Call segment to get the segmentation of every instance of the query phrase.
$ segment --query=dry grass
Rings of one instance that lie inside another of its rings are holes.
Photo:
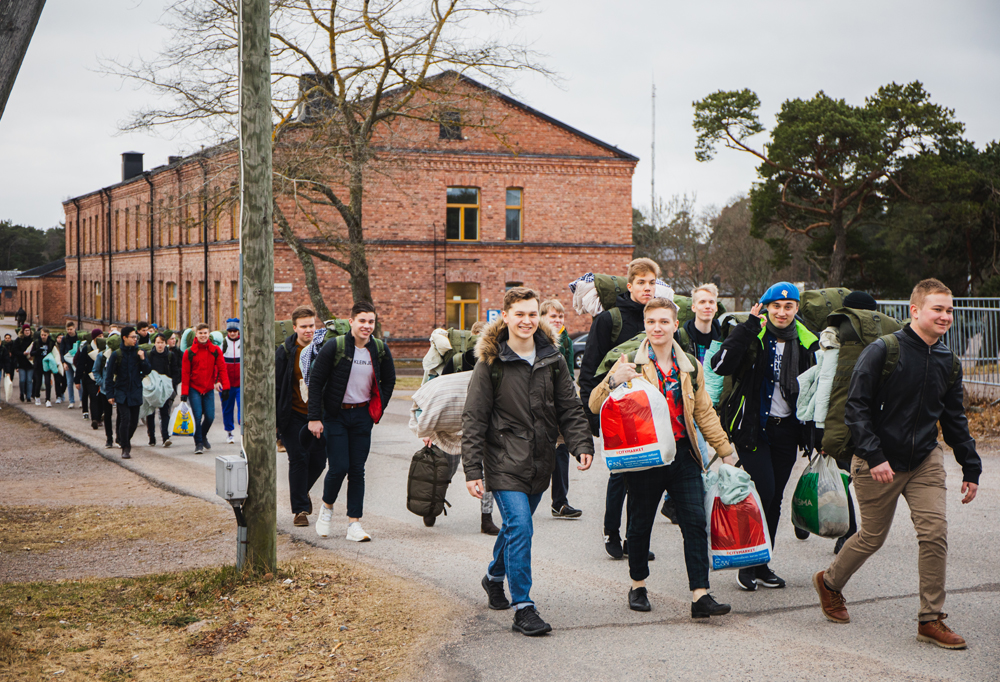
[[[419,388],[421,384],[422,378],[421,376],[397,376],[395,386],[395,390],[415,390]]]
[[[261,578],[237,573],[232,566],[135,578],[7,584],[0,593],[0,680],[38,679],[58,674],[62,680],[220,680],[240,677],[274,680],[389,680],[419,664],[418,652],[442,636],[427,624],[449,622],[448,607],[428,593],[364,567],[352,566],[315,556],[283,565],[278,575]]]
[[[81,543],[85,544],[109,540],[136,540],[148,537],[155,537],[160,540],[190,540],[193,526],[203,530],[214,526],[218,530],[229,529],[228,525],[220,524],[218,510],[210,504],[189,504],[150,507],[68,506],[64,507],[0,506],[0,554],[23,551],[44,552]]]
[[[967,416],[972,436],[978,441],[985,442],[996,441],[1000,435],[1000,406],[993,406],[990,401],[980,400],[974,402],[967,410]]]

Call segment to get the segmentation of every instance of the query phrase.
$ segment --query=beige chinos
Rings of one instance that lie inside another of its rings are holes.
[[[851,466],[861,521],[859,531],[847,541],[823,576],[829,588],[841,591],[856,571],[881,547],[889,533],[900,494],[906,499],[918,541],[919,551],[918,561],[920,605],[918,617],[921,621],[933,620],[942,615],[946,595],[945,586],[947,553],[946,478],[942,449],[938,445],[915,470],[908,472],[895,472],[890,483],[879,483],[872,478],[868,464],[857,456],[853,457]]]

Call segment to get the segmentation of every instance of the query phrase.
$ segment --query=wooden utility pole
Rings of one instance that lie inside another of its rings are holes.
[[[240,33],[240,62],[241,76],[240,103],[241,219],[243,374],[243,445],[249,469],[248,498],[244,508],[247,524],[247,560],[254,571],[274,572],[276,568],[276,450],[275,397],[274,270],[272,211],[272,134],[269,44],[269,0],[241,0]]]
[[[0,0],[0,118],[2,118],[10,93],[45,3],[45,0]]]

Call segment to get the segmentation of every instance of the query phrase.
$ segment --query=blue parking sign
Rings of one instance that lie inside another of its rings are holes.
[[[487,322],[492,323],[501,316],[501,309],[487,309]]]

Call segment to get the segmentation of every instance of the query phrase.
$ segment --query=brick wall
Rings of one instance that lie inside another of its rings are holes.
[[[33,326],[62,326],[67,304],[65,270],[60,270],[54,273],[40,277],[18,279],[17,297],[18,305],[22,306],[27,314],[27,321]],[[15,312],[18,307],[14,305]]]

